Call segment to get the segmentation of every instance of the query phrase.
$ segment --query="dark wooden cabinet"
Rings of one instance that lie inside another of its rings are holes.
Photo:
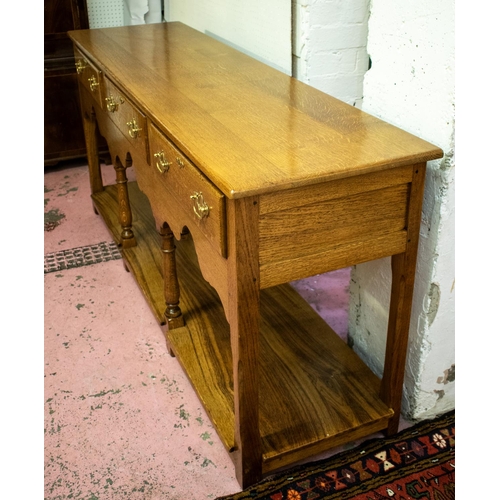
[[[67,34],[68,30],[85,29],[89,27],[87,8],[86,0],[44,0],[44,158],[45,166],[54,165],[60,161],[87,156],[81,116],[76,70],[72,44]],[[107,150],[103,139],[100,149]]]

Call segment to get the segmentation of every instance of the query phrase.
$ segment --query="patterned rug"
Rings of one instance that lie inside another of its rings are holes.
[[[263,481],[252,487],[237,494],[221,497],[216,500],[264,499],[273,500],[379,500],[383,499],[400,500],[424,499],[429,500],[451,500],[455,498],[455,413],[453,411],[433,420],[420,423],[387,439],[376,439],[365,442],[361,446],[322,461],[305,465]]]

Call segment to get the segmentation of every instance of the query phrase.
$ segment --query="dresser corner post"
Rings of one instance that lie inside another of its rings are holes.
[[[80,88],[80,100],[82,108],[82,117],[87,159],[89,170],[89,175],[91,194],[103,191],[103,185],[99,152],[99,145],[97,119],[91,105],[88,105],[85,99],[85,91]]]
[[[228,267],[228,317],[230,330],[233,370],[235,425],[235,450],[232,457],[235,464],[236,476],[243,489],[259,481],[262,476],[262,446],[259,425],[259,339],[260,317],[260,290],[258,244],[259,240],[258,227],[259,205],[258,196],[239,199],[231,199],[227,201]]]
[[[387,341],[384,368],[381,384],[380,395],[382,399],[394,412],[387,429],[387,435],[393,435],[398,431],[401,412],[401,408],[407,353],[414,284],[417,256],[425,178],[426,163],[414,165],[408,200],[407,223],[407,239],[405,251],[399,254],[393,255],[391,260],[392,276]]]

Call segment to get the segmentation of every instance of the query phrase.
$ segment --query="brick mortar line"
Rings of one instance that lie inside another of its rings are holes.
[[[121,259],[122,257],[118,247],[114,242],[101,242],[95,244],[49,253],[44,256],[44,274],[75,268],[81,267],[98,263]]]

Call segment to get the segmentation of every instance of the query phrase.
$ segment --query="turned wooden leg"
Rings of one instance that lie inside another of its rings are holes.
[[[166,305],[166,309],[164,315],[167,325],[167,330],[174,329],[184,325],[184,321],[181,310],[179,306],[180,296],[180,291],[176,268],[175,249],[175,245],[174,236],[168,224],[164,223],[160,228],[161,242],[163,255],[164,279],[164,292]]]
[[[385,361],[380,394],[383,401],[395,412],[390,421],[387,432],[390,436],[398,431],[401,408],[407,351],[409,330],[416,265],[425,172],[426,164],[414,166],[414,168],[408,212],[408,234],[406,252],[392,256],[392,282]]]
[[[122,227],[121,238],[121,243],[122,248],[129,248],[137,245],[134,234],[132,230],[132,213],[129,200],[126,172],[126,167],[123,166],[119,159],[115,160],[114,167],[116,174],[116,179],[119,210],[119,220]]]
[[[228,316],[232,351],[235,417],[235,450],[232,454],[237,478],[243,489],[262,479],[262,447],[259,426],[259,367],[260,287],[258,253],[258,247],[254,244],[258,239],[258,198],[246,198],[237,200],[228,200],[228,282],[229,286],[228,301]]]

